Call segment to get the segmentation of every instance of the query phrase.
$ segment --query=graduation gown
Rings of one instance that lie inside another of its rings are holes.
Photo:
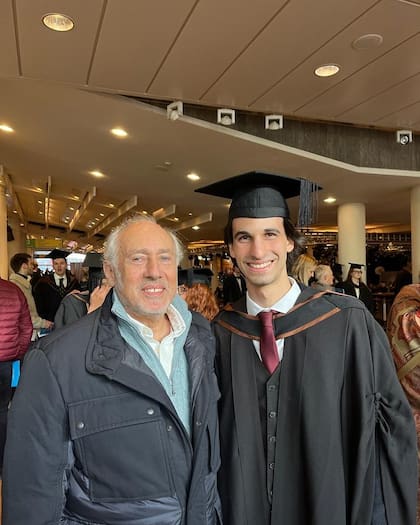
[[[49,274],[41,278],[34,287],[33,294],[38,312],[41,317],[50,321],[54,322],[54,318],[58,308],[62,299],[59,289],[55,282],[53,274]],[[65,289],[65,294],[79,288],[79,282],[67,271],[67,286]]]
[[[359,290],[359,298],[365,305],[372,314],[374,310],[374,303],[373,299],[372,294],[367,285],[360,281]],[[356,285],[351,281],[345,281],[336,286],[342,289],[347,294],[352,296],[357,297],[356,290]]]
[[[213,324],[217,343],[216,367],[222,396],[220,404],[221,458],[219,485],[225,525],[410,525],[415,524],[417,484],[416,435],[410,408],[396,376],[389,347],[383,330],[359,301],[344,295],[304,289],[294,308],[286,315],[280,314],[275,321],[275,334],[284,338],[284,355],[280,365],[270,378],[256,355],[252,340],[259,337],[258,319],[239,312],[245,312],[245,298],[240,299],[232,308],[221,312]]]

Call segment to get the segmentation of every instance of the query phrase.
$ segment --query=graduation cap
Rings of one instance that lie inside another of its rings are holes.
[[[191,286],[194,284],[205,284],[210,287],[213,273],[210,269],[206,268],[202,268],[198,269],[188,268],[190,269],[182,269],[178,270],[178,285],[182,285]]]
[[[365,265],[364,264],[356,263],[349,263],[350,265],[350,270],[352,270],[357,269],[362,270]]]
[[[95,252],[89,252],[85,257],[83,264],[84,267],[88,267],[91,269],[102,269],[103,262],[102,261],[102,254]]]
[[[66,259],[67,256],[70,255],[70,252],[58,249],[53,249],[47,256],[47,258],[49,258],[53,260],[62,258]]]
[[[229,211],[229,220],[240,217],[255,218],[280,217],[290,218],[289,209],[285,199],[300,196],[300,202],[298,226],[310,225],[315,219],[317,204],[317,190],[322,189],[317,185],[305,179],[295,178],[255,171],[252,171],[223,180],[195,190],[201,193],[232,199]]]

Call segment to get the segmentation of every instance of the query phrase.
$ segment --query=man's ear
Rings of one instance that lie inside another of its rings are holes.
[[[107,280],[107,284],[111,286],[112,288],[115,284],[115,275],[114,271],[112,267],[108,261],[104,261],[103,264],[103,270]]]
[[[294,250],[295,246],[295,245],[294,241],[289,238],[287,240],[287,247],[286,249],[288,254]]]

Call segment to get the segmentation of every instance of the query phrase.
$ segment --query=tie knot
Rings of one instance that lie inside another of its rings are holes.
[[[263,326],[272,326],[273,314],[274,312],[271,310],[267,311],[263,311],[259,312],[258,316],[260,319]]]

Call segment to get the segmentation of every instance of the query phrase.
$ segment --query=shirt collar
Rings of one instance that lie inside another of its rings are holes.
[[[283,313],[287,313],[295,304],[297,299],[301,292],[300,288],[296,281],[291,277],[289,276],[291,287],[286,294],[279,299],[276,303],[272,305],[268,308],[264,308],[259,305],[250,298],[247,291],[246,298],[247,312],[251,315],[257,316],[260,311],[267,310],[274,310]]]

